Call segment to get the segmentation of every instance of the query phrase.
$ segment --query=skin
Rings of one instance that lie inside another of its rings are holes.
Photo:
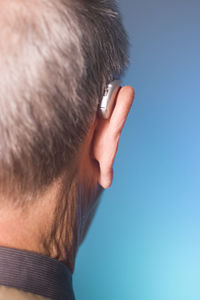
[[[77,196],[77,207],[84,213],[79,225],[74,227],[71,233],[71,244],[77,244],[76,249],[82,241],[83,241],[94,215],[99,202],[99,198],[103,191],[111,186],[113,179],[113,164],[117,152],[120,136],[133,102],[134,96],[134,91],[132,87],[128,86],[121,88],[116,98],[115,106],[109,119],[107,120],[95,116],[90,128],[89,132],[83,144],[81,145],[78,158],[78,173],[77,175],[79,184],[85,196],[81,200]],[[63,222],[58,222],[54,215],[55,210],[58,205],[59,194],[62,184],[61,178],[58,178],[49,188],[41,198],[32,205],[26,208],[20,208],[4,207],[0,208],[0,246],[3,246],[31,251],[50,256],[59,260],[66,264],[73,273],[75,260],[76,250],[69,254],[71,248],[65,246],[66,240],[66,234],[63,229],[67,225],[65,211],[63,215]],[[49,250],[45,249],[42,239],[50,241]],[[55,236],[52,235],[52,228],[55,228]],[[77,236],[81,233],[77,243]],[[56,240],[58,234],[61,238]],[[91,201],[86,202],[87,197]],[[67,258],[71,257],[70,263]]]

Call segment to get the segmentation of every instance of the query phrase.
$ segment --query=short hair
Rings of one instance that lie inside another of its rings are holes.
[[[3,194],[12,193],[20,195],[32,195],[41,191],[61,175],[64,170],[70,168],[70,164],[73,160],[90,127],[91,122],[95,115],[106,84],[116,78],[121,76],[128,65],[128,41],[117,5],[113,0],[32,0],[28,1],[22,0],[1,1],[0,42],[0,179],[0,189]]]

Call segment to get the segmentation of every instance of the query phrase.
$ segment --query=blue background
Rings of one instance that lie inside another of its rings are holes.
[[[112,187],[104,192],[99,209],[87,237],[78,254],[74,279],[74,288],[77,300],[100,300],[104,299],[127,300],[200,300],[200,115],[200,0],[159,0],[122,0],[120,4],[125,26],[129,34],[132,46],[131,51],[131,66],[123,82],[134,86],[136,93],[135,101],[123,132],[115,165],[114,181]]]

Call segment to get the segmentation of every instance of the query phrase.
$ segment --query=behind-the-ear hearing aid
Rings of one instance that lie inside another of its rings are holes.
[[[121,82],[120,80],[115,80],[108,84],[105,90],[104,95],[100,103],[99,104],[99,108],[98,113],[99,111],[99,116],[105,119],[108,119],[110,116],[112,112],[116,97],[117,94],[120,88]]]

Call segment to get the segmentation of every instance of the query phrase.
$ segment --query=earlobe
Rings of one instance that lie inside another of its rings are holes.
[[[115,106],[111,115],[108,120],[98,118],[96,125],[96,129],[94,134],[93,141],[92,149],[94,158],[98,163],[99,167],[98,182],[103,188],[108,188],[112,184],[113,176],[113,165],[115,157],[117,152],[120,136],[132,104],[134,97],[134,91],[132,87],[122,87],[117,95]]]

